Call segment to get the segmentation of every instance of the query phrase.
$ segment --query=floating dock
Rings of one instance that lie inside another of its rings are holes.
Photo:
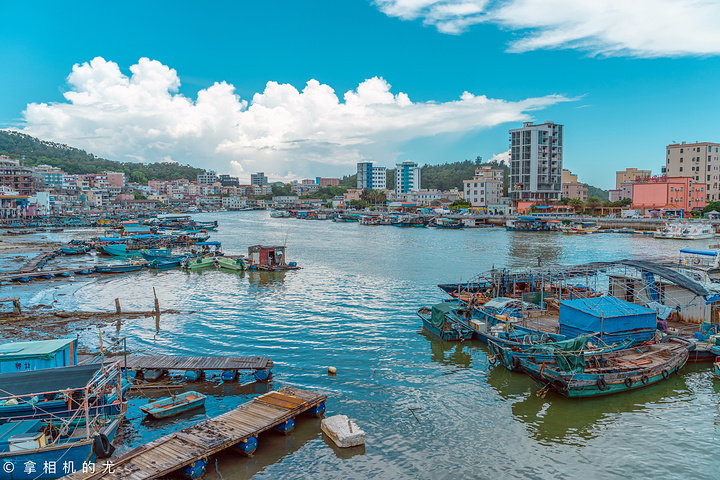
[[[121,365],[130,369],[153,369],[176,370],[262,370],[268,368],[272,368],[273,364],[272,360],[266,357],[196,357],[174,356],[156,356],[136,355],[134,356],[128,356],[126,363],[121,361]]]
[[[280,429],[300,414],[306,412],[316,415],[323,414],[327,396],[322,394],[290,387],[285,387],[279,390],[267,393],[252,400],[229,412],[163,437],[129,451],[115,458],[110,458],[112,473],[108,473],[100,466],[95,473],[79,471],[62,478],[69,480],[124,479],[140,480],[157,478],[187,467],[197,467],[196,462],[203,462],[209,456],[243,442],[249,443],[257,441],[257,434],[276,427]]]

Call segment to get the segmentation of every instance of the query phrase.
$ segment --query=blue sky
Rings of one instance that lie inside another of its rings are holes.
[[[658,169],[664,163],[665,145],[673,141],[720,141],[715,109],[718,100],[720,7],[714,2],[679,0],[580,2],[576,0],[401,0],[285,1],[226,2],[125,2],[121,4],[96,2],[2,2],[0,38],[0,128],[16,128],[43,139],[62,142],[120,161],[176,161],[248,177],[251,172],[263,170],[274,180],[352,174],[357,161],[370,160],[389,167],[406,159],[432,164],[499,155],[508,150],[508,130],[527,120],[565,124],[565,167],[580,175],[580,180],[605,188],[614,187],[614,170],[630,167]]]

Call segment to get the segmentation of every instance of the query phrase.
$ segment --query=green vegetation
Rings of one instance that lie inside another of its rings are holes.
[[[720,201],[709,202],[703,209],[702,212],[703,214],[708,213],[712,211],[716,211],[720,212]]]
[[[604,202],[609,200],[609,191],[601,189],[585,183],[584,185],[588,190],[588,201],[591,197],[595,197]]]
[[[119,162],[105,159],[69,146],[52,142],[43,141],[22,133],[11,131],[0,131],[0,155],[5,155],[17,159],[25,157],[25,166],[33,166],[45,164],[59,168],[70,174],[97,174],[107,171],[124,172],[128,181],[144,184],[149,180],[161,180],[165,181],[183,178],[195,180],[198,174],[204,173],[204,169],[168,162],[146,164],[129,162]]]

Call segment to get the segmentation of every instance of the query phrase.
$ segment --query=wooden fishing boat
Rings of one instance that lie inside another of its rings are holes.
[[[207,257],[188,258],[180,262],[182,268],[192,270],[205,268],[217,265],[216,264],[214,256],[209,256]]]
[[[158,258],[153,260],[149,262],[149,267],[156,269],[167,269],[177,267],[181,265],[182,261],[188,258],[188,255],[180,255],[176,256],[171,256],[163,258]]]
[[[488,341],[492,356],[488,358],[490,363],[494,365],[498,362],[510,370],[515,371],[521,371],[519,358],[525,358],[536,363],[547,361],[552,361],[556,352],[569,353],[583,353],[586,359],[591,355],[622,350],[630,347],[635,342],[629,338],[621,342],[608,345],[595,346],[589,342],[590,336],[583,335],[574,339],[537,344],[509,344],[504,347],[493,341]]]
[[[193,391],[189,391],[168,397],[162,398],[158,400],[139,407],[141,411],[150,416],[157,419],[167,418],[173,416],[178,415],[184,412],[199,408],[204,405],[206,397],[201,393]]]
[[[81,246],[69,247],[61,247],[60,249],[63,254],[68,255],[75,255],[87,253],[89,251],[93,248],[91,245],[79,245]]]
[[[245,265],[244,261],[242,257],[233,258],[222,256],[220,257],[216,257],[215,259],[217,266],[223,269],[234,271],[242,271],[245,269]]]
[[[163,260],[174,256],[171,255],[171,250],[167,249],[146,249],[139,252],[144,259],[148,261],[159,260]]]
[[[113,265],[109,266],[98,266],[94,269],[99,273],[122,273],[138,271],[142,269],[143,265]]]
[[[88,268],[77,270],[73,273],[80,274],[89,274],[95,271],[95,267],[91,268]]]
[[[457,303],[451,302],[443,302],[430,307],[423,307],[418,310],[417,314],[423,321],[423,326],[426,330],[444,340],[449,341],[461,341],[472,338],[473,332],[461,319],[462,315],[466,314],[468,310],[463,310]]]
[[[557,352],[552,359],[535,362],[530,358],[519,357],[519,368],[541,383],[563,395],[570,398],[584,398],[619,393],[639,388],[668,379],[670,375],[677,372],[687,361],[692,343],[684,339],[675,337],[666,337],[667,342],[648,345],[644,344],[622,350],[593,355],[586,357],[582,354]]]
[[[435,227],[438,229],[462,229],[463,225],[460,220],[456,220],[447,218],[437,218],[435,222]]]

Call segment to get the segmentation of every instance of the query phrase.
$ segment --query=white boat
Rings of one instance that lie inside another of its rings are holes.
[[[663,227],[658,229],[654,234],[654,238],[667,239],[697,240],[714,238],[715,233],[712,225],[708,223],[677,222],[665,223]]]

